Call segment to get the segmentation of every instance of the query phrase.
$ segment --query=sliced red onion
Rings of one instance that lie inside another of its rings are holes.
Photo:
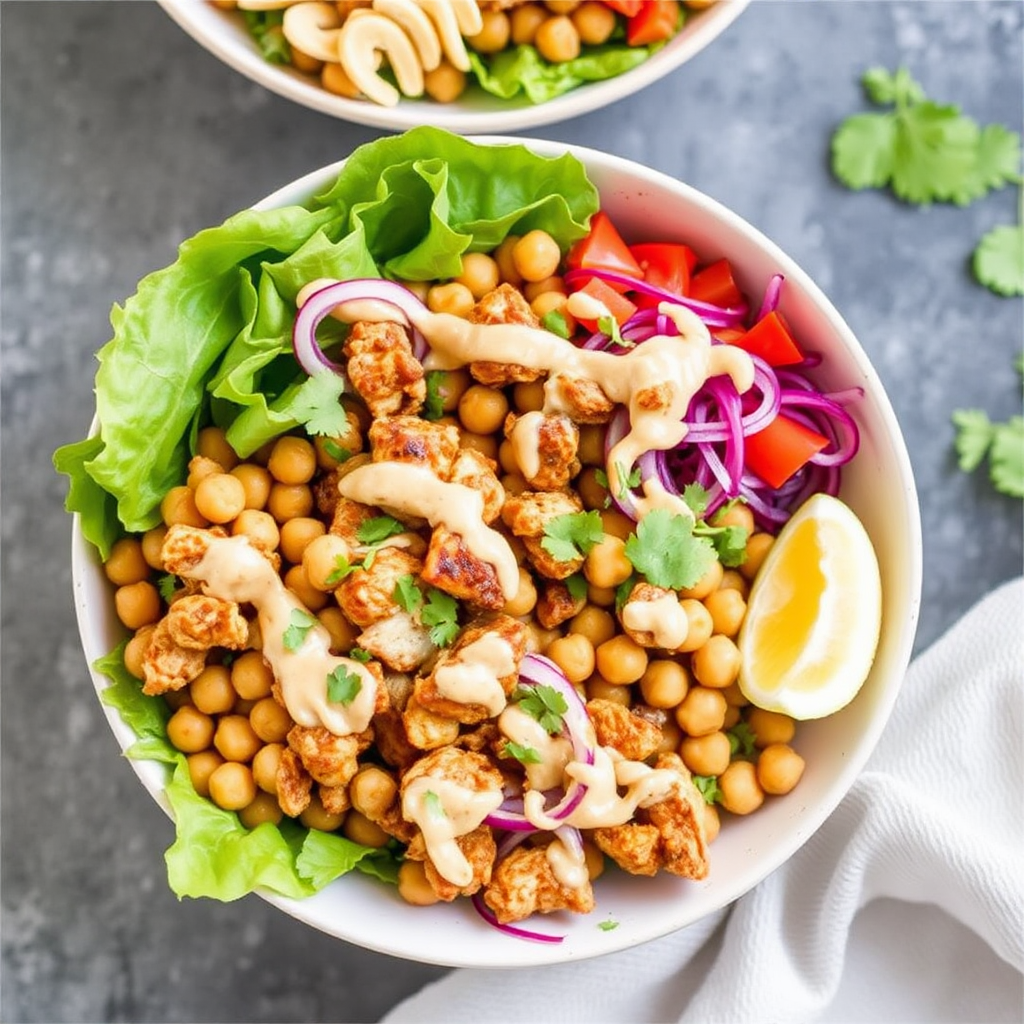
[[[624,406],[619,406],[609,422],[605,436],[605,457],[606,465],[614,447],[628,434],[630,427],[629,410]],[[619,511],[636,521],[638,517],[638,510],[632,493],[628,487],[619,487],[617,493],[609,492],[613,503]],[[631,471],[633,467],[628,467],[627,472]]]
[[[776,273],[772,276],[766,288],[764,295],[763,300],[754,322],[758,322],[777,308],[779,301],[782,287],[784,280],[784,275]]]
[[[523,928],[513,925],[500,923],[478,892],[471,897],[472,904],[483,919],[489,924],[498,930],[518,938],[545,943],[560,943],[564,940],[564,936],[551,935]]]
[[[396,313],[395,321],[408,328],[411,332],[413,352],[427,353],[427,343],[414,323],[419,315],[427,312],[426,308],[410,290],[397,282],[373,278],[362,278],[329,284],[311,294],[299,309],[293,328],[293,349],[297,360],[305,372],[311,375],[329,369],[333,372],[342,372],[342,367],[325,357],[316,337],[316,329],[323,319],[339,304],[354,300],[375,300],[393,307]]]

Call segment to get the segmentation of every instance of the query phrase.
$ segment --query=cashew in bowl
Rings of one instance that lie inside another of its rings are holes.
[[[335,5],[324,0],[308,0],[289,6],[285,11],[282,28],[285,38],[291,46],[314,58],[324,61],[337,62],[342,19]]]
[[[398,24],[383,15],[372,12],[361,16],[348,18],[341,30],[338,53],[342,67],[355,85],[371,100],[385,106],[394,106],[400,99],[400,92],[378,75],[374,63],[374,54],[383,51],[398,82],[401,93],[410,96],[423,95],[423,68],[413,43]]]

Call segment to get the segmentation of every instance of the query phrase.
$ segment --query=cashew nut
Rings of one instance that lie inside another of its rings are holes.
[[[315,59],[334,62],[338,62],[341,18],[335,5],[324,0],[308,0],[288,7],[285,12],[282,25],[283,34],[290,45]]]
[[[237,8],[242,10],[259,11],[277,10],[292,6],[298,3],[305,2],[307,0],[237,0],[236,4]]]
[[[384,106],[395,106],[400,98],[399,92],[377,74],[373,65],[374,55],[379,51],[385,54],[402,93],[407,96],[420,96],[424,90],[423,70],[413,44],[399,25],[381,14],[372,13],[356,18],[348,17],[341,31],[337,52],[343,67],[355,85],[370,99]]]
[[[449,62],[458,69],[464,71],[470,70],[470,64],[460,29],[460,17],[466,21],[466,5],[448,0],[413,0],[417,5],[427,13],[434,24],[444,52]],[[476,12],[479,19],[479,26],[477,32],[483,27],[478,8]],[[475,1],[471,5],[476,8]]]
[[[382,15],[391,19],[403,28],[415,47],[424,71],[431,71],[438,67],[442,58],[442,54],[440,42],[429,18],[414,0],[373,0],[373,9]]]

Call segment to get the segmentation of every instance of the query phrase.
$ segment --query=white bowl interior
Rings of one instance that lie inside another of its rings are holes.
[[[813,282],[777,247],[739,217],[689,186],[620,158],[547,141],[488,138],[488,142],[523,142],[546,156],[571,150],[584,162],[611,218],[630,240],[676,240],[689,242],[705,259],[728,254],[746,291],[757,298],[774,272],[785,276],[781,308],[804,347],[827,354],[819,381],[828,388],[863,387],[865,399],[853,410],[861,431],[861,451],[844,472],[841,496],[859,514],[872,539],[882,568],[883,624],[878,652],[870,675],[858,697],[837,716],[799,725],[795,745],[807,761],[806,773],[791,796],[770,799],[750,818],[728,818],[712,847],[710,877],[697,883],[667,875],[638,879],[610,869],[596,885],[597,909],[592,915],[557,914],[539,921],[537,928],[566,936],[561,944],[540,944],[507,937],[482,922],[467,901],[420,909],[405,904],[392,889],[353,872],[309,900],[296,901],[265,893],[276,906],[320,930],[366,948],[409,959],[452,966],[518,967],[594,957],[645,942],[686,926],[740,897],[795,852],[838,805],[873,750],[890,714],[909,661],[918,617],[921,583],[921,536],[917,497],[906,448],[894,412],[868,359],[842,318]],[[114,615],[110,590],[92,548],[81,537],[76,518],[73,536],[73,575],[76,606],[83,645],[90,664],[115,646],[123,632]],[[257,208],[287,205],[324,190],[337,175],[341,163],[313,172],[266,198]],[[145,786],[166,811],[163,768],[153,762],[130,762]],[[135,738],[116,713],[104,707],[122,750]],[[609,917],[618,923],[612,931],[596,927]],[[100,692],[109,681],[93,673],[94,684]]]
[[[715,39],[745,8],[750,0],[722,0],[707,9],[692,12],[681,31],[648,61],[615,78],[585,85],[543,104],[531,104],[523,98],[505,101],[473,89],[452,104],[441,104],[428,100],[403,100],[395,107],[383,107],[367,101],[349,99],[329,93],[312,78],[289,67],[270,64],[263,59],[236,12],[219,9],[204,0],[158,0],[168,15],[202,46],[238,72],[278,94],[310,108],[351,122],[399,132],[425,123],[460,133],[510,132],[558,122],[596,110],[645,87],[686,62]]]

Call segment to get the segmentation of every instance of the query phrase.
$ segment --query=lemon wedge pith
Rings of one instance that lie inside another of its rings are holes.
[[[746,698],[756,706],[802,720],[824,717],[841,709],[855,697],[869,674],[879,639],[882,604],[880,570],[872,542],[856,514],[840,499],[819,493],[808,499],[782,528],[752,584],[744,622],[737,640],[742,659],[738,685]]]

